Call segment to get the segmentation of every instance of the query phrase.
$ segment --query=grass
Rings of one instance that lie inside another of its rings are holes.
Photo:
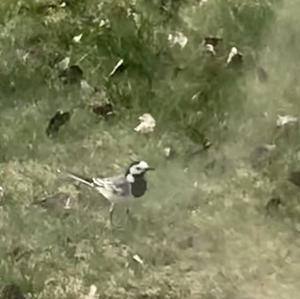
[[[289,170],[297,169],[299,145],[297,138],[298,130],[278,139],[276,152],[272,163],[257,169],[252,168],[248,158],[255,145],[271,141],[277,113],[298,115],[297,59],[299,44],[297,18],[300,6],[274,1],[212,0],[200,6],[194,1],[66,1],[66,7],[61,7],[59,1],[10,1],[1,1],[0,73],[0,183],[5,192],[0,208],[0,288],[13,283],[29,298],[84,298],[92,284],[97,287],[97,298],[106,299],[129,298],[158,299],[162,298],[245,299],[294,299],[299,295],[299,190],[286,180]],[[77,189],[57,171],[72,171],[88,175],[109,175],[122,171],[132,159],[144,159],[157,168],[156,172],[148,175],[149,191],[143,200],[132,205],[133,219],[128,220],[122,207],[117,207],[116,220],[123,229],[107,227],[109,204],[96,193],[84,187]],[[84,94],[78,85],[62,85],[56,64],[66,57],[81,67],[86,81],[101,90],[101,95],[95,95],[97,101],[108,100],[114,104],[115,116],[106,120],[94,114],[88,105],[95,99]],[[67,192],[79,198],[78,204],[67,216],[62,212],[44,210],[31,204],[35,199],[60,191]],[[72,112],[71,120],[51,139],[45,133],[49,119],[59,109]],[[149,111],[157,121],[155,132],[148,137],[134,132],[139,115]],[[210,33],[224,38],[215,58],[208,55],[201,45],[203,38]],[[243,67],[239,70],[223,67],[231,46],[236,46],[244,55]],[[168,44],[168,33],[183,32],[189,39],[184,49]],[[285,204],[267,214],[265,206],[272,196],[280,196]],[[269,75],[266,83],[259,82],[256,73],[258,65],[264,67]],[[110,78],[109,74],[121,57],[125,63],[125,69]],[[174,155],[166,159],[163,149],[170,146],[174,149]],[[205,138],[213,144],[208,150],[201,151]],[[72,38],[80,33],[84,35],[79,43],[72,42]],[[135,258],[135,254],[143,260],[141,264]],[[101,19],[110,25],[100,25]],[[0,298],[12,298],[3,293]]]

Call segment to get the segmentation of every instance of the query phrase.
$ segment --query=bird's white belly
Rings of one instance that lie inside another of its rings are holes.
[[[99,188],[96,188],[99,193],[109,201],[109,202],[118,204],[123,203],[125,204],[136,200],[136,198],[132,196],[121,196],[114,193],[110,190],[106,190],[108,189],[97,187]]]

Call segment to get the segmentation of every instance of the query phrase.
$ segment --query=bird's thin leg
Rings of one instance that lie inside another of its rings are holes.
[[[130,211],[133,211],[128,207],[126,208],[127,222],[129,221],[132,222],[136,222],[137,219],[136,219],[134,214]]]
[[[113,203],[111,203],[109,211],[110,224],[113,225],[113,213],[115,204]]]

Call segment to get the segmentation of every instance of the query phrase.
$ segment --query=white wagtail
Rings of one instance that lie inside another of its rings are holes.
[[[124,175],[120,175],[112,177],[104,178],[99,178],[95,177],[89,178],[83,177],[72,173],[68,173],[67,176],[75,180],[91,187],[95,189],[104,197],[111,203],[109,211],[110,221],[112,225],[112,220],[115,204],[128,202],[130,200],[143,196],[147,190],[147,182],[144,176],[146,172],[150,170],[155,170],[151,167],[144,161],[135,161],[130,164],[126,171]]]

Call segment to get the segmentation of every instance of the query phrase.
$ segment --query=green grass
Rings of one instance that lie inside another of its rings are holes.
[[[297,19],[300,5],[276,1],[210,0],[201,7],[195,1],[165,1],[164,9],[159,5],[164,1],[66,1],[67,6],[62,8],[59,1],[9,1],[0,2],[0,185],[6,190],[0,206],[0,289],[10,283],[18,285],[27,298],[51,299],[80,298],[87,294],[91,285],[96,285],[98,299],[137,298],[142,299],[199,299],[297,299],[299,292],[299,245],[300,219],[299,190],[286,180],[289,171],[296,168],[299,161],[298,129],[277,139],[277,149],[271,164],[255,169],[250,164],[248,157],[256,145],[272,141],[277,114],[299,115],[298,65],[299,32]],[[133,219],[128,220],[123,206],[117,207],[115,220],[123,229],[107,227],[109,204],[95,192],[84,187],[78,189],[59,172],[72,171],[86,175],[108,176],[120,172],[134,159],[144,159],[157,169],[149,175],[149,191],[143,200],[132,205]],[[62,84],[58,77],[59,73],[55,64],[69,56],[72,64],[79,64],[88,83],[103,92],[96,100],[106,99],[114,103],[115,115],[107,120],[97,117],[89,107],[94,97],[84,96],[79,86]],[[46,211],[30,204],[36,199],[60,191],[79,196],[79,204],[68,215],[55,211]],[[71,120],[51,139],[45,133],[49,119],[59,109],[72,111]],[[138,123],[138,116],[149,111],[157,121],[155,131],[147,137],[133,131]],[[201,42],[206,35],[219,35],[224,39],[215,58],[204,52]],[[232,46],[237,46],[244,56],[244,64],[241,70],[225,68],[226,58]],[[167,34],[181,31],[189,38],[186,48],[170,47]],[[280,196],[285,204],[268,215],[265,206],[272,196]],[[107,76],[122,57],[126,66],[124,71],[111,78]],[[265,67],[270,78],[264,83],[259,81],[255,72],[258,66]],[[205,137],[212,141],[212,147],[195,155],[190,154],[202,148]],[[174,155],[168,159],[164,156],[164,147],[174,148]],[[83,32],[82,40],[76,45],[71,38]],[[101,19],[109,20],[109,26],[99,27]],[[144,261],[142,265],[133,259],[136,254]],[[19,57],[29,52],[26,62]]]

